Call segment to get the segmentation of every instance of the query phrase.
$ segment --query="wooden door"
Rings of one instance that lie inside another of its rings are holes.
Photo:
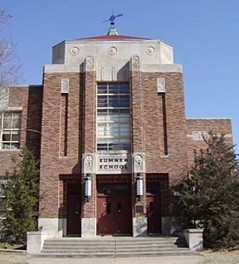
[[[148,227],[147,225],[148,231],[148,233],[156,234],[161,233],[161,210],[160,195],[158,194],[150,194],[152,195],[147,195],[147,221]]]
[[[129,195],[111,195],[103,196],[98,195],[97,202],[97,234],[109,234],[113,235],[120,234],[132,234],[132,224],[131,203],[131,199]]]
[[[67,235],[74,236],[80,236],[81,232],[81,185],[77,183],[70,183],[72,184],[68,184],[67,207]]]

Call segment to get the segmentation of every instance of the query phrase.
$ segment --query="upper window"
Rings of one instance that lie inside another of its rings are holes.
[[[116,82],[112,83],[98,83],[97,90],[97,151],[107,151],[130,150],[130,134],[129,115],[130,111],[129,92],[129,84],[125,82],[120,83]]]
[[[21,118],[21,113],[19,112],[2,112],[4,113],[0,113],[0,149],[19,149],[20,147],[20,138]]]

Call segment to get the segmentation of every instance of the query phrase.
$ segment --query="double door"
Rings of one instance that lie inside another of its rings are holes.
[[[132,224],[131,201],[131,195],[98,195],[97,200],[97,233],[100,235],[127,235],[131,235],[132,231]]]

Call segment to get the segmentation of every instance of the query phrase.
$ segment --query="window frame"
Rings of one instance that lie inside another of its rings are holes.
[[[0,112],[0,150],[3,151],[20,151],[21,131],[22,115],[22,111],[16,111],[10,110],[8,111],[4,111]],[[7,115],[10,115],[10,124],[6,125]],[[13,118],[15,114],[17,117]],[[15,139],[14,141],[14,137],[16,137]],[[9,137],[9,139],[6,138]]]
[[[129,82],[97,82],[96,103],[96,146],[97,152],[129,152],[131,149],[131,142],[130,109],[130,89]],[[105,105],[99,103],[99,98],[105,95],[106,101]],[[102,129],[99,130],[100,125],[102,125]],[[113,101],[112,98],[117,98]],[[101,91],[98,91],[100,87]],[[124,131],[127,130],[127,133]],[[121,92],[120,90],[124,90]]]

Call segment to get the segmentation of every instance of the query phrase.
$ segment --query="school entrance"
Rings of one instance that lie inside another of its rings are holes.
[[[132,216],[131,187],[129,183],[129,179],[125,177],[114,179],[115,176],[99,176],[97,180],[97,235],[132,235]]]

